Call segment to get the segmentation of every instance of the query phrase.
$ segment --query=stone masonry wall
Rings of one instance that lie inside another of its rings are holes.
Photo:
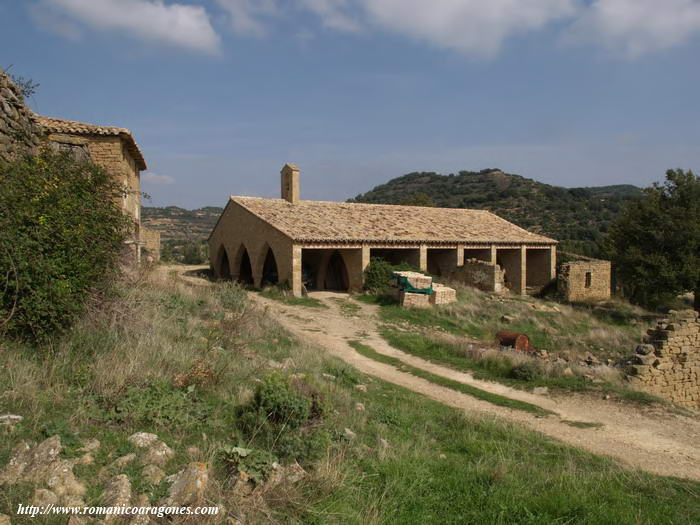
[[[611,295],[611,263],[607,261],[587,258],[580,259],[562,264],[558,274],[557,283],[558,290],[563,296],[565,300],[573,302],[580,301],[589,301],[608,300]],[[590,281],[587,282],[586,273],[590,273]]]
[[[19,90],[8,75],[0,68],[0,159],[8,162],[14,159],[19,155],[35,153],[42,142],[44,134],[40,128],[33,119],[31,110],[25,105]]]
[[[145,255],[151,258],[153,263],[160,260],[161,244],[160,232],[141,227],[139,231],[140,240],[143,244],[143,248],[147,251]]]
[[[647,344],[639,345],[631,359],[627,370],[629,382],[648,392],[683,406],[696,408],[700,407],[700,322],[697,312],[691,310],[677,313],[670,318],[659,321],[656,328],[649,330],[646,340]]]
[[[446,276],[451,280],[457,281],[487,292],[491,292],[500,293],[504,291],[504,271],[498,265],[476,259],[466,259],[463,266]]]

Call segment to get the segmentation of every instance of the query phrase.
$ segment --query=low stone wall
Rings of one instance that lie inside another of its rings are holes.
[[[696,408],[700,407],[700,322],[697,311],[685,311],[674,314],[670,319],[660,320],[655,329],[650,329],[645,340],[647,344],[639,345],[631,358],[627,369],[629,381],[641,389],[683,406]]]
[[[499,265],[476,259],[469,259],[464,261],[464,265],[458,268],[447,276],[450,279],[487,292],[503,293],[504,289],[504,272]]]
[[[32,117],[33,113],[25,104],[19,90],[12,81],[9,75],[0,68],[0,159],[9,162],[21,155],[36,153],[43,139],[44,133]]]
[[[607,261],[582,257],[578,260],[562,263],[557,278],[557,287],[559,292],[565,300],[573,302],[582,301],[593,301],[606,300],[611,297],[611,263]]]

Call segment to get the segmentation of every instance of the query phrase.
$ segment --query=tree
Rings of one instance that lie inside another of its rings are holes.
[[[405,197],[399,201],[400,205],[412,206],[433,207],[435,206],[435,203],[431,197],[425,193],[421,192],[417,192]]]
[[[656,183],[651,187],[644,190],[645,195],[642,199],[626,203],[610,230],[608,238],[608,248],[624,290],[632,302],[652,307],[658,306],[666,300],[691,291],[695,291],[695,307],[700,309],[700,178],[691,171],[676,170],[666,171],[666,181],[662,184]]]

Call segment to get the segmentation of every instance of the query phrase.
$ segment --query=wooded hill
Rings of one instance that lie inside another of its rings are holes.
[[[495,168],[478,172],[462,171],[457,174],[443,175],[432,172],[415,172],[394,179],[354,198],[350,202],[419,205],[460,208],[486,209],[530,231],[550,236],[562,242],[562,248],[587,255],[600,255],[600,244],[602,237],[626,200],[638,198],[642,195],[642,189],[632,185],[619,185],[595,187],[565,188],[546,184],[514,174],[507,174]]]

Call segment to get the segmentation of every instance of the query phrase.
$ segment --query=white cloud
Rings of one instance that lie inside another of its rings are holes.
[[[141,181],[144,183],[160,185],[166,184],[170,184],[174,183],[174,179],[167,175],[162,175],[151,172],[149,172],[141,177]]]
[[[172,3],[167,4],[162,0],[42,0],[40,7],[72,18],[96,29],[111,30],[127,33],[139,38],[207,53],[219,53],[220,39],[211,24],[205,7]]]
[[[595,0],[591,6],[584,10],[579,20],[574,24],[572,38],[578,41],[601,43],[615,53],[631,57],[636,57],[649,52],[673,47],[683,43],[700,31],[700,0]]]
[[[240,34],[251,36],[262,36],[267,34],[265,18],[276,17],[281,14],[281,9],[275,0],[216,0],[219,5],[227,14],[234,31]]]
[[[324,26],[333,29],[350,32],[356,32],[361,30],[361,25],[355,16],[349,13],[351,6],[350,0],[300,0],[301,7],[307,9],[320,17]]]
[[[365,8],[371,20],[376,24],[402,34],[414,37],[442,47],[456,50],[468,54],[486,56],[493,56],[498,52],[504,40],[513,34],[541,29],[550,22],[574,15],[576,11],[576,0],[433,0],[429,2],[422,0],[363,0]]]

